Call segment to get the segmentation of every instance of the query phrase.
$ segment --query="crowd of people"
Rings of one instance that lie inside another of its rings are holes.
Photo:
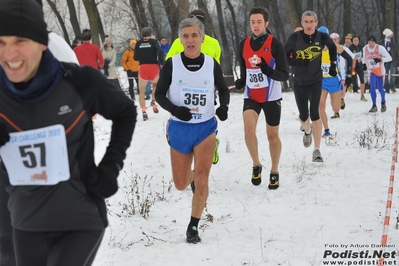
[[[91,42],[91,31],[85,28],[69,48],[61,37],[47,30],[41,0],[1,0],[0,11],[0,250],[0,266],[51,265],[91,265],[94,259],[108,224],[105,199],[115,194],[119,188],[117,179],[131,141],[137,119],[135,86],[138,90],[138,100],[143,120],[148,120],[146,99],[156,115],[159,105],[170,114],[166,130],[166,140],[170,148],[172,177],[177,190],[184,190],[190,186],[193,192],[190,219],[186,232],[186,242],[195,244],[201,242],[198,227],[209,193],[208,182],[211,166],[219,161],[217,132],[218,122],[228,120],[230,96],[220,64],[221,49],[218,40],[205,33],[206,14],[201,10],[193,10],[179,25],[179,36],[170,46],[166,37],[156,40],[150,27],[142,27],[140,38],[130,40],[120,62],[128,78],[130,98],[121,89],[116,69],[117,55],[111,36],[105,37],[101,48]],[[339,112],[345,108],[345,92],[351,88],[353,92],[360,92],[360,100],[366,102],[364,72],[368,73],[372,106],[369,112],[378,112],[377,89],[380,95],[380,112],[387,110],[385,93],[395,92],[395,78],[397,62],[397,46],[391,29],[383,30],[385,38],[379,45],[375,36],[368,36],[366,46],[361,46],[359,36],[347,34],[343,45],[339,44],[340,35],[318,24],[317,13],[305,10],[301,18],[301,27],[296,28],[285,44],[268,31],[269,13],[264,7],[253,7],[248,16],[251,34],[240,41],[238,51],[240,74],[235,81],[236,90],[243,90],[243,118],[245,142],[252,161],[251,183],[255,186],[261,185],[263,167],[260,157],[256,130],[260,114],[263,110],[271,160],[268,188],[274,190],[280,187],[279,163],[282,145],[279,135],[282,103],[282,82],[288,80],[291,67],[294,95],[305,149],[313,144],[312,161],[318,163],[324,162],[321,152],[321,138],[331,136],[326,109],[326,99],[330,94],[334,120],[341,117]],[[113,122],[109,144],[103,157],[96,166],[94,160],[94,135],[92,117],[97,113]]]

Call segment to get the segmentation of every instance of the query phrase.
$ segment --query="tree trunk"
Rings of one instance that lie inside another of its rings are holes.
[[[234,45],[235,49],[235,53],[238,55],[239,44],[240,40],[240,34],[239,36],[237,21],[233,5],[231,4],[230,0],[226,0],[226,3],[229,10],[231,14],[231,18],[233,26],[234,37],[233,39],[235,40]]]
[[[184,15],[186,18],[188,15],[188,9],[186,10],[181,10],[181,13],[176,6],[173,1],[165,0],[161,0],[164,6],[165,10],[171,29],[171,33],[172,43],[177,37],[178,39],[178,26],[180,21],[180,17]]]
[[[398,23],[397,16],[394,15],[393,18],[393,27],[392,29],[394,33],[394,37],[392,37],[396,39],[396,43],[398,43]],[[397,5],[397,0],[393,0],[393,7],[394,5],[395,9],[393,9],[394,14],[396,14],[396,13],[399,9],[399,7]],[[397,83],[399,80],[397,77],[396,79]]]
[[[273,35],[277,37],[283,44],[286,43],[286,36],[284,33],[284,24],[281,18],[279,11],[277,0],[270,0],[270,5],[269,16],[269,20],[271,16],[272,21],[272,25],[275,29],[275,32],[273,32]]]
[[[141,30],[141,29],[148,26],[147,18],[146,16],[146,12],[142,0],[130,0],[130,5],[133,12],[136,18],[137,23],[139,27],[140,32]]]
[[[71,24],[74,32],[75,36],[80,35],[81,35],[81,29],[79,23],[75,6],[73,0],[67,0],[68,9],[69,11]]]
[[[105,38],[105,35],[103,26],[101,18],[101,16],[98,11],[97,4],[96,5],[95,0],[91,0],[91,4],[94,10],[95,10],[97,23],[98,31],[98,36],[99,34],[101,38],[100,43],[102,43]],[[109,35],[111,34],[110,32]]]
[[[330,33],[334,32],[335,25],[334,21],[333,12],[333,6],[331,1],[326,1],[326,15],[327,13],[325,20],[326,18],[326,25],[330,32]]]
[[[390,1],[385,1],[385,11],[384,9],[385,16],[383,26],[381,29],[381,33],[382,35],[382,31],[386,28],[392,29],[392,30],[395,34],[394,23],[395,7],[394,3],[395,4],[393,0],[388,0]]]
[[[277,37],[283,44],[285,44],[287,39],[285,34],[284,33],[284,24],[281,18],[279,11],[277,0],[270,0],[269,3],[270,3],[269,18],[271,17],[272,19],[272,24],[275,28],[275,32],[273,32],[273,35]],[[283,91],[289,91],[288,81],[284,81],[283,83],[282,81],[282,87]]]
[[[233,85],[234,83],[234,78],[232,69],[233,63],[233,54],[230,48],[227,37],[223,16],[223,11],[221,3],[221,0],[216,0],[216,5],[218,17],[219,26],[220,28],[221,40],[223,51],[221,62],[221,66],[224,74],[225,75],[225,79],[227,86]]]
[[[212,24],[212,20],[206,4],[204,0],[197,0],[198,8],[199,9],[205,12],[207,19],[206,17],[205,24],[205,33],[208,35],[215,37],[215,32]]]
[[[313,0],[307,0],[307,4],[306,9],[309,10],[314,10]]]
[[[254,6],[263,7],[268,8],[268,4],[269,6],[268,2],[270,1],[266,0],[254,0]]]
[[[89,22],[92,39],[92,43],[96,44],[100,46],[99,31],[97,21],[97,13],[95,9],[93,9],[93,7],[91,3],[91,0],[83,0],[84,7],[85,7]]]
[[[344,0],[343,25],[343,32],[344,36],[342,36],[343,39],[347,34],[352,33],[352,25],[351,20],[352,22],[351,4],[351,0]],[[346,41],[344,39],[342,40]]]
[[[55,14],[60,25],[62,29],[64,38],[66,42],[70,45],[71,45],[70,40],[70,38],[64,22],[60,13],[57,8],[55,3],[50,0],[47,0],[48,3],[51,9],[54,13]]]
[[[148,6],[149,12],[151,19],[153,27],[152,26],[154,34],[158,40],[161,36],[162,38],[161,34],[160,27],[156,18],[155,12],[154,12],[152,0],[148,0]]]
[[[293,31],[297,26],[301,25],[301,20],[302,10],[300,1],[297,1],[285,0],[285,5],[286,3],[288,17],[292,30]]]

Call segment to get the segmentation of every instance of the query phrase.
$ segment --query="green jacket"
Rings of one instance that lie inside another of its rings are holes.
[[[221,48],[219,43],[218,40],[208,35],[205,35],[204,41],[201,46],[201,52],[214,58],[220,65]],[[184,51],[184,48],[179,38],[177,38],[173,43],[165,59],[166,60],[171,57]]]

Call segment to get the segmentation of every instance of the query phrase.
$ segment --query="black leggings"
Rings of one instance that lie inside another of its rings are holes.
[[[354,92],[357,92],[360,88],[358,82],[357,76],[359,76],[360,82],[360,84],[364,84],[365,82],[364,77],[364,73],[362,65],[357,63],[355,68],[357,75],[353,76],[352,75],[353,88]]]
[[[134,81],[135,79],[138,85],[138,80],[137,82],[138,76],[138,72],[132,72],[131,70],[127,70],[127,73],[129,85],[129,93],[132,99],[136,98],[135,97],[134,90]]]
[[[300,85],[294,84],[294,90],[295,98],[299,113],[299,117],[303,122],[307,120],[310,114],[311,121],[315,121],[320,119],[319,112],[319,105],[321,96],[322,88],[322,83],[316,83],[308,85]],[[310,109],[308,106],[308,100],[310,103]]]
[[[104,230],[86,230],[55,232],[39,232],[23,231],[14,229],[14,245],[16,256],[18,266],[87,266],[91,265],[97,252],[104,234]]]

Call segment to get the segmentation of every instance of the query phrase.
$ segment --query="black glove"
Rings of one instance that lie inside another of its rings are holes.
[[[295,66],[303,67],[307,67],[309,64],[310,60],[306,59],[295,59]]]
[[[245,84],[242,79],[237,79],[235,82],[235,86],[236,90],[240,90],[244,88]]]
[[[351,77],[347,77],[345,80],[345,86],[348,87],[352,84],[352,78]]]
[[[329,75],[333,77],[337,76],[337,67],[335,63],[331,63],[330,66],[329,71]]]
[[[367,71],[367,65],[365,64],[363,64],[363,71]]]
[[[6,125],[2,123],[0,123],[0,147],[4,145],[6,145],[4,144],[10,140],[10,136],[8,131],[7,130]]]
[[[180,106],[176,106],[172,112],[172,115],[176,117],[181,120],[186,121],[188,121],[192,119],[192,114],[189,108]]]
[[[374,58],[374,62],[377,63],[382,62],[381,58]]]
[[[271,74],[271,69],[268,65],[263,57],[261,57],[261,63],[256,64],[256,66],[260,67],[263,74],[267,75],[267,76]]]
[[[216,109],[216,114],[219,118],[221,121],[225,121],[228,117],[228,107],[226,106],[221,106]]]
[[[117,192],[118,188],[117,178],[119,174],[120,167],[116,163],[112,162],[101,162],[98,167],[97,167],[92,171],[88,181],[90,189],[95,193],[100,196],[107,198],[113,195]]]

